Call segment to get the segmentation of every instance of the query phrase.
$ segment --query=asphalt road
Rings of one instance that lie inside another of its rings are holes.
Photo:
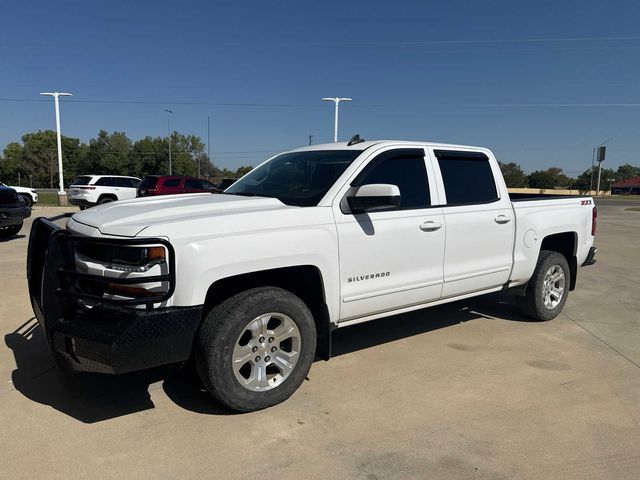
[[[0,329],[5,336],[0,348],[0,477],[5,478],[244,478],[366,479],[425,478],[638,479],[640,470],[640,247],[640,212],[625,211],[625,204],[599,202],[598,264],[580,270],[577,290],[570,295],[563,316],[543,324],[524,320],[508,295],[494,295],[389,318],[340,330],[335,334],[335,359],[315,364],[302,388],[286,403],[264,411],[239,415],[226,411],[174,368],[162,368],[121,377],[61,374],[54,367],[29,306],[24,272],[26,236],[0,244],[1,295],[0,300]],[[36,216],[61,210],[36,208]]]

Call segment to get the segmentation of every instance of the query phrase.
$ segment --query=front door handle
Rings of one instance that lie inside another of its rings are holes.
[[[511,218],[505,215],[499,215],[494,218],[495,222],[499,224],[505,224],[511,221]]]
[[[427,221],[420,225],[420,229],[426,232],[430,232],[439,230],[442,226],[441,222]]]

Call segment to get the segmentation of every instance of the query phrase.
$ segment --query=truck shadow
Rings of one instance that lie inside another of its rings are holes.
[[[174,366],[163,367],[117,376],[94,374],[67,374],[58,370],[48,350],[44,336],[36,320],[31,318],[13,332],[5,335],[5,343],[14,353],[16,368],[12,373],[13,386],[26,397],[35,402],[46,405],[84,423],[94,423],[154,408],[151,394],[161,390],[179,407],[198,413],[212,415],[228,415],[233,413],[213,400],[189,372]],[[518,321],[525,321],[510,296],[501,293],[386,318],[334,331],[333,344],[333,356],[339,356],[461,323],[482,318]]]
[[[25,238],[27,236],[20,234],[19,234],[12,237],[6,238],[0,238],[0,243],[3,243],[17,240]]]

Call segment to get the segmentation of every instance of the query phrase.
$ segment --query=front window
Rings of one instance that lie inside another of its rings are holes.
[[[345,170],[362,152],[361,150],[320,150],[286,153],[278,156],[247,174],[227,189],[224,194],[273,197],[288,205],[299,206],[316,206],[339,177]]]

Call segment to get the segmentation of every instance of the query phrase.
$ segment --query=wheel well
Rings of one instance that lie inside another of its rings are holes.
[[[555,251],[565,256],[570,268],[570,291],[575,289],[577,273],[577,260],[576,256],[577,240],[577,236],[575,232],[564,232],[547,236],[543,240],[541,246],[541,250],[546,250]]]
[[[100,202],[102,199],[107,198],[113,199],[115,201],[119,200],[115,194],[101,194],[98,199],[97,202]]]
[[[324,287],[321,274],[317,267],[309,265],[297,266],[280,268],[242,274],[222,279],[215,282],[208,288],[203,311],[204,316],[215,306],[234,295],[252,288],[269,286],[282,288],[291,292],[305,302],[313,315],[317,331],[317,355],[326,360],[330,359],[331,345],[331,326],[324,293]]]

